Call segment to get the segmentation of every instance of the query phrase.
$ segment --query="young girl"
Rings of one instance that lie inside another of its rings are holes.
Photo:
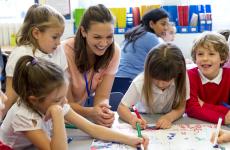
[[[85,12],[83,16],[77,32],[75,38],[71,38],[63,42],[68,63],[68,67],[70,82],[68,94],[67,98],[72,108],[81,115],[90,119],[96,123],[107,127],[111,126],[114,120],[114,113],[110,109],[108,100],[114,79],[118,66],[120,58],[120,50],[118,46],[114,40],[114,22],[113,17],[110,12],[108,8],[101,4],[99,4],[94,6],[90,6]],[[90,106],[92,107],[83,107],[86,105]]]
[[[142,18],[141,24],[131,29],[125,33],[125,39],[122,45],[121,60],[118,71],[116,75],[119,76],[123,76],[131,78],[135,78],[139,73],[143,72],[144,68],[144,62],[149,51],[155,46],[160,43],[159,37],[163,37],[164,36],[166,31],[167,31],[169,21],[169,17],[167,13],[164,9],[152,9],[144,14]]]
[[[1,91],[0,92],[0,125],[1,123],[2,115],[2,111],[1,113],[2,109],[4,109],[5,105],[4,107],[4,103],[7,99],[6,95]],[[0,150],[12,150],[10,147],[1,142],[1,139],[0,141]]]
[[[130,107],[131,109],[134,104],[138,110],[142,113],[161,113],[166,114],[156,121],[156,128],[170,128],[172,122],[181,117],[184,112],[186,96],[186,89],[188,92],[188,82],[186,86],[186,74],[185,61],[182,53],[180,49],[174,45],[169,43],[165,43],[157,46],[152,49],[148,55],[145,63],[145,67],[144,72],[136,77],[131,84],[128,90],[121,101],[118,108],[118,113],[121,118],[125,121],[129,123],[135,128],[136,122],[140,123],[142,128],[146,128],[146,122],[143,118],[139,119],[134,115],[130,111]]]
[[[132,146],[136,146],[142,142],[146,148],[149,139],[145,138],[143,139],[136,136],[130,136],[119,133],[105,127],[93,124],[73,111],[67,103],[66,97],[68,86],[68,81],[63,70],[53,63],[48,61],[30,56],[22,56],[19,60],[16,66],[13,78],[13,87],[15,91],[19,96],[18,101],[9,110],[1,126],[0,135],[0,139],[5,143],[14,149],[23,149],[34,146],[38,149],[68,150],[66,132],[64,122],[66,120],[75,125],[80,129],[97,138],[110,141],[115,141],[127,144]]]
[[[12,52],[8,60],[6,67],[6,94],[9,100],[5,103],[6,107],[3,113],[4,115],[16,100],[18,96],[12,88],[12,78],[16,63],[20,57],[25,55],[29,55],[46,59],[57,64],[64,70],[67,68],[67,63],[64,51],[61,47],[57,46],[60,44],[60,38],[63,33],[64,29],[64,17],[58,12],[49,6],[43,5],[33,4],[29,9],[25,17],[21,28],[17,35],[17,46]]]
[[[176,32],[176,28],[174,23],[172,22],[170,22],[168,26],[167,32],[166,30],[164,37],[163,35],[163,40],[166,42],[170,42],[174,41]]]
[[[220,116],[223,120],[223,124],[230,124],[230,113],[229,108],[224,107],[223,103],[229,103],[230,97],[230,68],[221,68],[228,59],[229,53],[229,46],[227,42],[223,36],[218,33],[212,32],[203,32],[194,42],[191,53],[193,60],[197,65],[197,67],[190,70],[188,72],[190,83],[190,87],[191,91],[190,94],[190,98],[186,104],[186,111],[188,116],[196,118],[202,120],[214,123],[217,123]]]

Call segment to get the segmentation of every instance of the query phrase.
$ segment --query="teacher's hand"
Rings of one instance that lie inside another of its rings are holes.
[[[113,123],[115,118],[114,116],[114,112],[110,110],[110,108],[111,106],[105,103],[101,103],[93,107],[92,115],[92,119],[93,119],[95,123],[106,127],[111,127]]]

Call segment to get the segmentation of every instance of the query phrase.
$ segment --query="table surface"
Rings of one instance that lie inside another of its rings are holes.
[[[67,131],[68,137],[72,137],[73,139],[73,141],[69,143],[69,150],[86,150],[90,149],[91,143],[92,145],[93,138],[88,135],[82,131],[78,129],[67,129]],[[206,122],[192,118],[188,117],[185,114],[184,116],[173,123],[174,124],[212,124],[207,122]],[[146,114],[141,116],[144,117],[148,123],[155,123],[156,120],[163,115],[156,114],[152,115]],[[124,122],[120,120],[117,113],[116,112],[115,123],[122,123]],[[230,129],[226,126],[221,127],[223,128],[226,129]]]

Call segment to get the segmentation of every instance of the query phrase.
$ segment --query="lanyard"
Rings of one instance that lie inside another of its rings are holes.
[[[90,87],[89,87],[87,78],[86,71],[84,74],[84,78],[86,86],[86,89],[88,96],[89,99],[91,95],[92,82],[93,78],[93,75],[91,80],[90,83]]]

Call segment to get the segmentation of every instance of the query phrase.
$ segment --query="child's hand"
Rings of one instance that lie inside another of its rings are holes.
[[[169,119],[171,118],[167,118],[169,117],[165,115],[161,117],[157,120],[156,125],[157,128],[166,129],[170,128],[172,124],[171,120]]]
[[[147,150],[149,142],[149,138],[147,136],[143,135],[142,138],[136,137],[134,137],[134,139],[129,140],[130,144],[129,145],[136,147],[140,146],[140,144],[142,144],[145,150]]]
[[[147,124],[146,120],[142,118],[140,119],[139,120],[136,116],[132,115],[132,117],[131,117],[129,122],[135,130],[136,128],[136,123],[139,122],[141,127],[141,129],[146,129],[147,125]]]
[[[199,98],[198,97],[198,101],[201,107],[203,106],[204,102]]]
[[[221,144],[222,143],[230,142],[230,132],[225,130],[220,130],[217,141],[217,143]],[[210,140],[213,144],[215,136],[215,131],[214,134],[213,132]]]
[[[54,115],[59,116],[60,118],[60,116],[64,117],[63,114],[63,108],[59,105],[51,105],[46,112],[45,116],[44,120],[45,118],[45,122],[46,121],[54,117]]]
[[[229,110],[225,116],[225,122],[226,126],[228,124],[230,124],[230,112]]]
[[[111,105],[110,107],[109,105],[105,103],[101,103],[93,107],[93,110],[91,114],[91,117],[95,122],[96,123],[103,126],[107,127],[111,127],[113,123],[115,118],[114,115],[114,111],[113,113],[110,109]]]

